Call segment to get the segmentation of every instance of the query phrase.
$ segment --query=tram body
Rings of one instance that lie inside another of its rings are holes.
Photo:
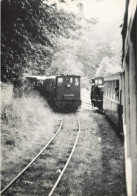
[[[123,73],[122,72],[118,72],[120,73],[114,74],[112,75],[104,78],[103,98],[103,110],[104,112],[111,120],[118,129],[118,131],[122,134],[123,134],[122,117],[123,110],[122,93],[122,78]]]

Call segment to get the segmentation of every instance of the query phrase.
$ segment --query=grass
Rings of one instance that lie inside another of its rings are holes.
[[[6,117],[2,119],[1,134],[1,143],[2,151],[1,149],[2,159],[2,169],[1,174],[2,184],[13,178],[14,175],[20,170],[23,165],[33,158],[36,153],[40,151],[41,147],[39,146],[45,145],[49,139],[54,133],[54,129],[59,123],[60,115],[54,114],[48,105],[45,99],[43,99],[37,92],[33,92],[27,95],[24,95],[20,98],[14,99],[12,106],[6,110]]]

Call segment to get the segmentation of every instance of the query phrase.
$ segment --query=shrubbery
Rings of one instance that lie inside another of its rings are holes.
[[[45,4],[40,0],[24,0],[20,1],[12,0],[3,0],[1,6],[2,4],[2,12],[1,16],[2,28],[2,40],[1,38],[2,46],[1,44],[2,52],[2,74],[1,78],[3,82],[11,82],[16,86],[20,86],[23,81],[23,76],[25,73],[32,74],[38,74],[42,75],[46,74],[46,69],[51,65],[52,57],[56,50],[56,41],[59,35],[69,38],[69,29],[73,30],[78,27],[75,23],[74,16],[71,14],[67,14],[62,11],[58,11],[55,5],[47,6],[49,5]]]

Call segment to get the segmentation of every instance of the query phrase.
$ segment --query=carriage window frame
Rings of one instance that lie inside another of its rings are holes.
[[[64,84],[63,83],[63,77],[59,77],[57,80],[57,84],[60,85]]]
[[[79,78],[74,78],[74,84],[75,86],[79,86],[80,85]]]
[[[98,84],[98,80],[96,78],[95,82],[96,86]]]
[[[112,80],[112,99],[115,100],[115,94],[114,90],[115,84],[115,80]]]
[[[102,85],[100,84],[102,84],[102,80],[100,78],[98,81],[98,84]]]
[[[115,97],[116,101],[119,101],[119,95],[120,97],[119,92],[120,87],[119,80],[116,80],[115,86]],[[118,89],[117,91],[116,89],[117,87]]]
[[[105,81],[104,84],[104,95],[107,96],[107,85]]]
[[[108,81],[108,95],[107,95],[110,99],[110,81]]]
[[[70,81],[71,85],[73,82],[73,78],[71,76]]]

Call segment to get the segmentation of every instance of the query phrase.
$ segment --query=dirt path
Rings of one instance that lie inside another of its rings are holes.
[[[125,184],[124,169],[124,165],[123,144],[117,136],[113,129],[106,119],[104,115],[98,114],[97,110],[92,110],[91,106],[84,105],[79,111],[78,115],[81,121],[81,133],[79,141],[76,150],[63,178],[54,195],[85,196],[96,196],[100,195],[105,196],[122,196],[126,195]]]

